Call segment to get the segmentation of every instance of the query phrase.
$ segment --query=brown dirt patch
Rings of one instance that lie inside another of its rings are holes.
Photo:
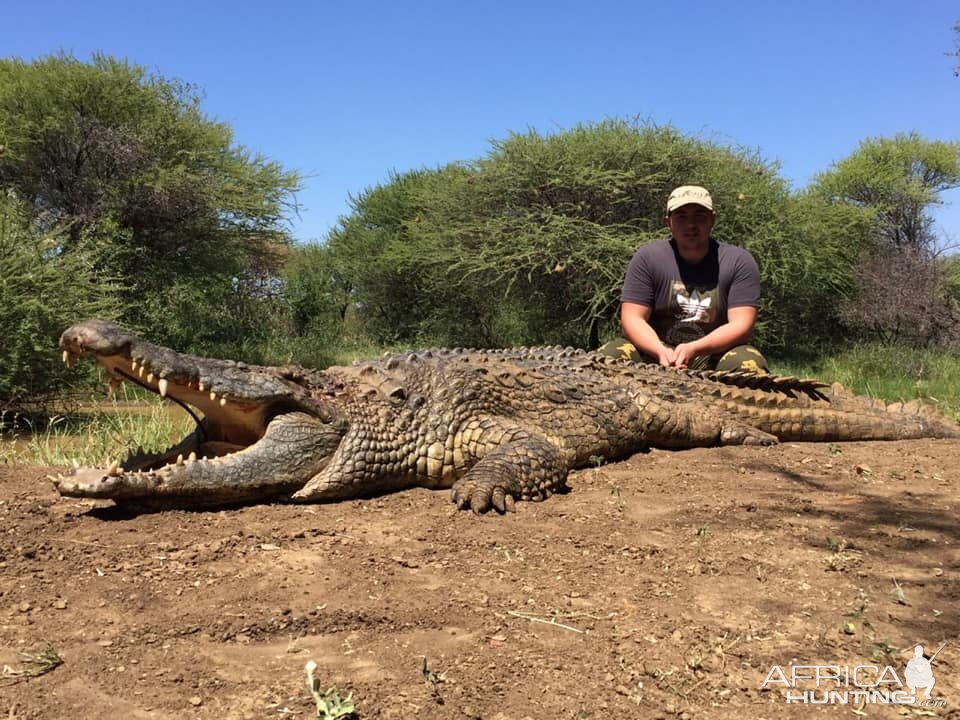
[[[484,720],[640,718],[767,718],[811,715],[814,708],[785,704],[783,689],[760,689],[773,664],[889,664],[901,673],[915,644],[944,649],[935,662],[937,716],[956,716],[960,707],[960,616],[957,612],[960,527],[957,522],[960,444],[947,440],[654,452],[570,476],[571,492],[504,517],[454,512],[445,493],[414,489],[377,499],[316,506],[267,505],[208,512],[124,514],[110,504],[59,498],[39,468],[0,467],[0,668],[0,718],[312,718],[312,704],[304,683],[304,663],[315,659],[322,682],[352,692],[361,718],[480,718]],[[54,644],[64,664],[36,678],[10,674],[32,668],[21,653]],[[867,706],[859,711],[873,717],[915,716],[916,709]],[[422,675],[423,657],[444,680],[434,688]],[[849,717],[850,706],[831,710]]]

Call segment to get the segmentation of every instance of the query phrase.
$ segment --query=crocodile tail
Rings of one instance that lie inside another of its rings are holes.
[[[886,405],[881,401],[873,401],[868,398],[853,398],[845,400],[834,397],[805,409],[795,408],[781,408],[764,413],[756,424],[760,428],[777,436],[780,440],[807,441],[891,440],[929,438],[960,438],[960,426],[939,414],[931,406],[915,403]]]
[[[766,392],[778,392],[794,398],[797,394],[807,395],[813,399],[822,400],[827,398],[822,389],[828,385],[816,379],[802,379],[791,376],[781,376],[770,374],[761,374],[738,371],[725,371],[703,370],[701,371],[688,371],[689,375],[705,380],[709,380],[737,387],[754,389]]]
[[[886,405],[885,410],[893,416],[898,416],[906,420],[917,420],[926,432],[915,437],[960,438],[960,425],[940,414],[935,405],[923,400],[914,400],[906,403],[897,402]]]
[[[932,404],[920,401],[888,404],[881,400],[863,396],[856,396],[843,389],[831,388],[803,381],[780,384],[779,391],[739,386],[741,378],[731,378],[735,383],[727,383],[718,378],[700,397],[703,401],[709,397],[713,406],[784,441],[818,441],[890,440],[925,438],[960,438],[960,425],[938,413]]]
[[[881,399],[857,395],[850,389],[838,383],[833,383],[830,387],[828,399],[847,407],[852,405],[862,407],[866,412],[873,411],[881,413],[880,417],[890,419],[899,426],[908,430],[913,429],[917,434],[902,435],[901,437],[913,437],[956,438],[960,437],[960,425],[941,414],[935,403],[922,399],[916,399],[906,402],[898,402],[888,403]]]

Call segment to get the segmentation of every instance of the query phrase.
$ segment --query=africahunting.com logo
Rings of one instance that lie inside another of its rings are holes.
[[[872,664],[850,666],[838,665],[791,665],[784,668],[776,664],[771,668],[762,685],[762,689],[784,689],[786,703],[818,705],[845,704],[861,706],[865,704],[890,705],[908,705],[926,707],[944,707],[947,703],[941,698],[932,696],[936,683],[933,668],[936,658],[945,647],[945,643],[928,659],[921,644],[912,649],[912,656],[900,674],[892,665],[883,666]]]

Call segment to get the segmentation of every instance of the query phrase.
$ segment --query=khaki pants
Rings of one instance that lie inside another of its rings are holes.
[[[696,370],[739,371],[760,374],[768,374],[768,363],[762,354],[754,347],[750,345],[739,345],[722,354],[709,356],[696,356],[689,364],[689,369]],[[620,337],[606,343],[597,349],[597,353],[620,359],[626,359],[636,363],[655,363],[657,359],[641,353],[625,338]]]

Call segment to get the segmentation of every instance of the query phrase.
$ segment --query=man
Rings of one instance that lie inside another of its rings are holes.
[[[748,250],[714,240],[710,235],[716,220],[712,198],[707,190],[699,186],[680,186],[669,195],[665,219],[672,237],[640,247],[629,264],[621,296],[621,325],[626,337],[606,343],[599,351],[609,355],[681,368],[735,370],[763,373],[767,371],[767,362],[756,349],[746,344],[755,325],[760,299],[760,279],[757,264]]]

